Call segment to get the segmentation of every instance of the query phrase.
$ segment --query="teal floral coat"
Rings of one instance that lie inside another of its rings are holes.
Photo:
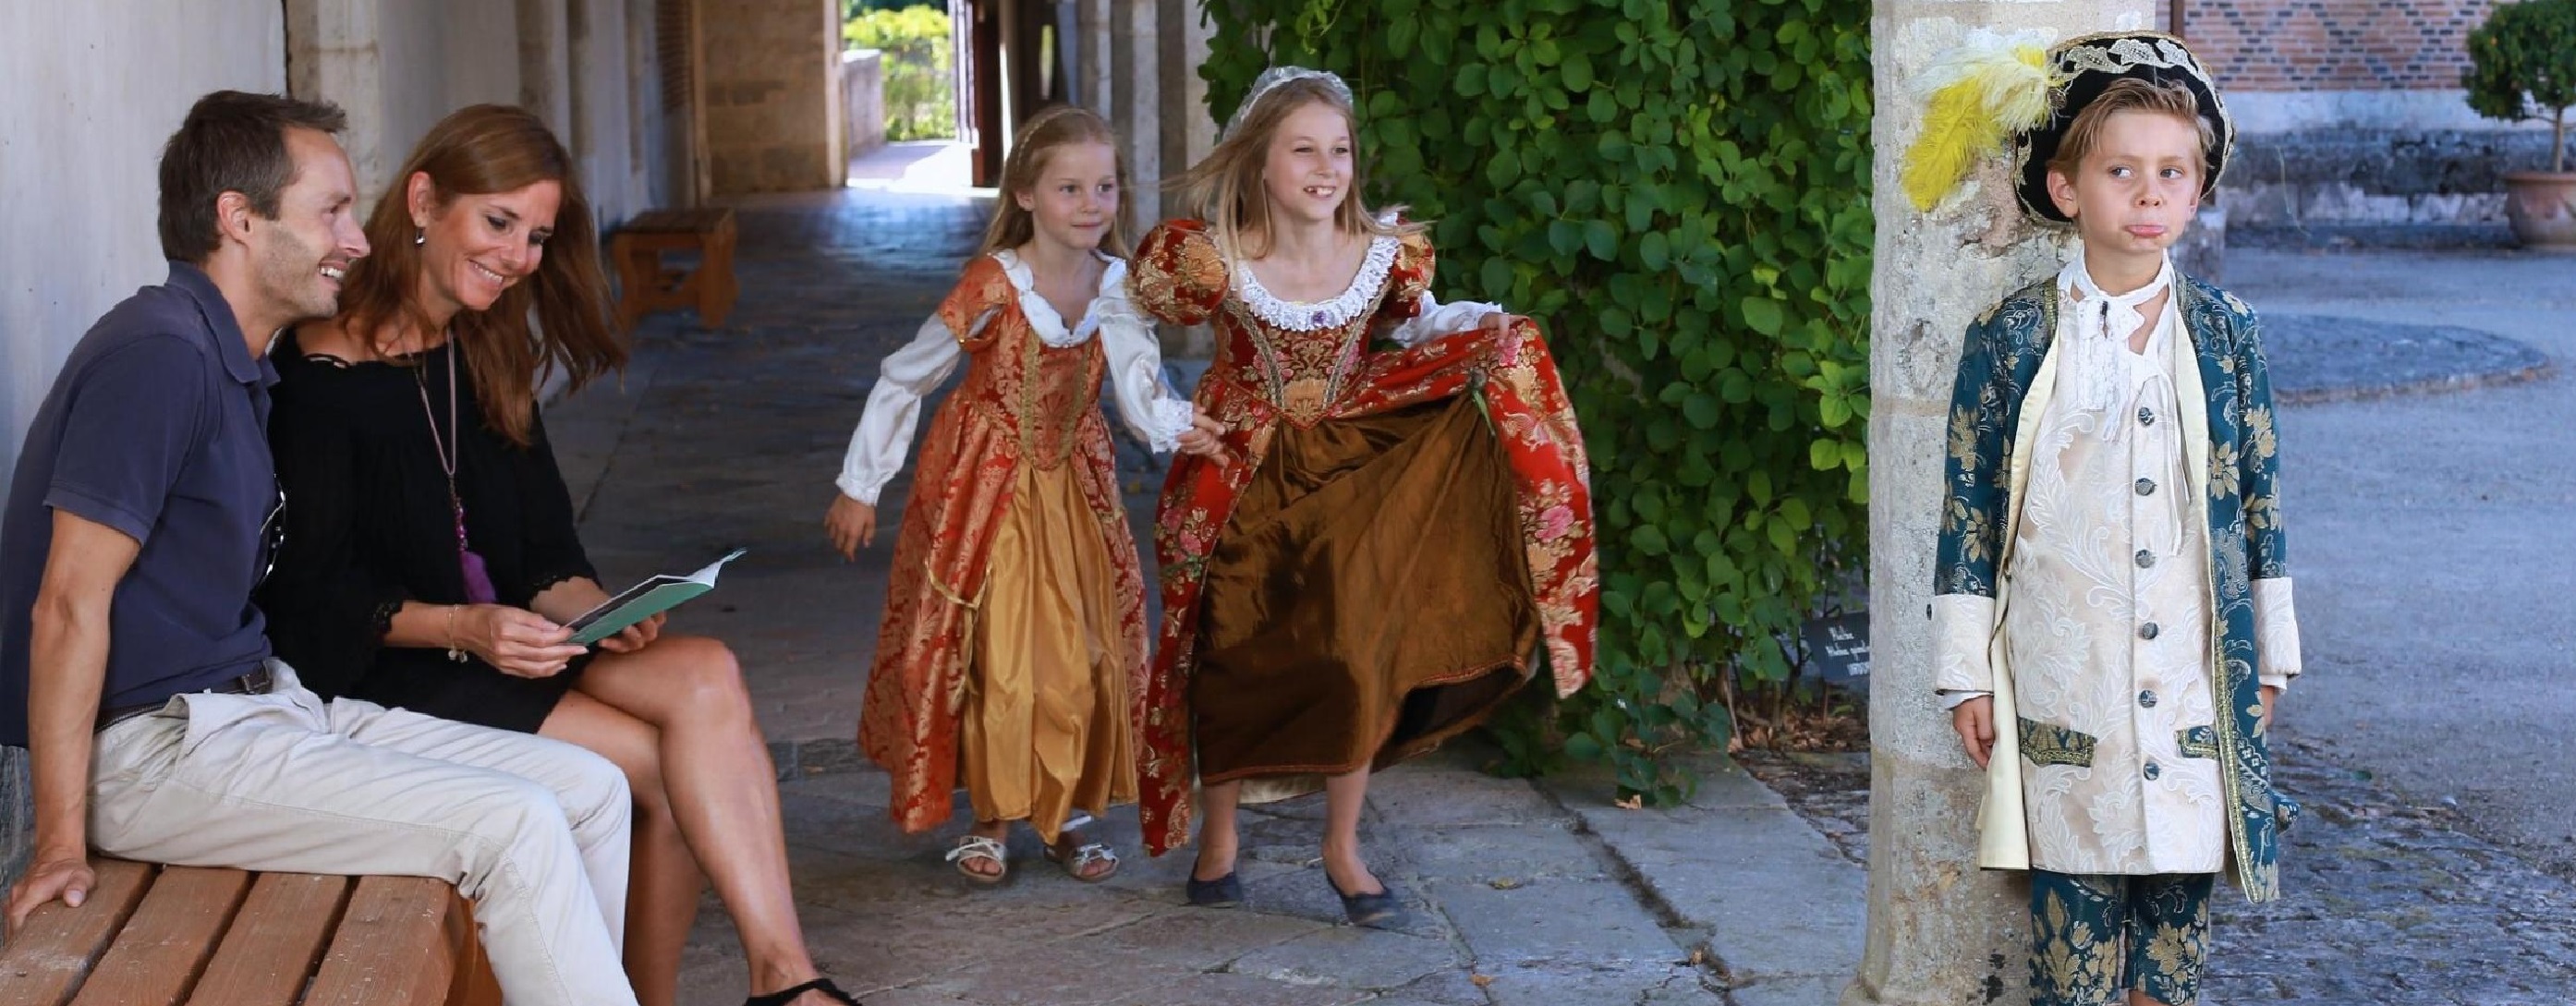
[[[2208,530],[2213,702],[2220,711],[2214,730],[2224,792],[2231,873],[2253,901],[2276,897],[2280,835],[2297,810],[2271,786],[2258,679],[2281,681],[2298,672],[2297,639],[2286,568],[2286,539],[2278,497],[2278,440],[2268,374],[2255,313],[2239,300],[2206,282],[2180,276],[2175,284],[2183,326],[2198,362],[2197,374],[2176,374],[2187,414],[2195,397],[2205,404],[2205,415],[2181,417],[2198,436],[2188,441],[2189,461],[2206,473],[2195,509],[2205,509]],[[1970,327],[1961,358],[1951,408],[1935,577],[1935,652],[1943,690],[1993,691],[1998,735],[1981,822],[1980,866],[2028,869],[2029,849],[2021,806],[2020,768],[1999,612],[2009,588],[1997,574],[2007,566],[2032,446],[2020,442],[2054,391],[2060,293],[2052,277],[2012,294]]]

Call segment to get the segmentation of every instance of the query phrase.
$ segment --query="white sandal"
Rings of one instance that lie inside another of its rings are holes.
[[[1046,845],[1043,855],[1050,861],[1059,863],[1073,879],[1087,883],[1095,883],[1107,880],[1118,872],[1120,858],[1106,843],[1088,842],[1075,848],[1070,857],[1063,855],[1056,845]],[[1095,874],[1086,872],[1088,868],[1097,863],[1107,863],[1108,868]]]
[[[1002,841],[970,833],[961,836],[944,858],[969,880],[987,884],[1000,883],[1008,873],[1006,849]],[[975,858],[990,859],[998,867],[992,874],[986,874],[967,868],[963,861]]]

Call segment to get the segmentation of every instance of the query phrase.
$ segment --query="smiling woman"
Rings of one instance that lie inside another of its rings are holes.
[[[636,801],[632,892],[624,877],[593,878],[612,928],[626,926],[625,965],[642,1004],[674,1000],[679,958],[706,878],[730,909],[748,951],[750,988],[809,1006],[832,1000],[805,951],[789,891],[774,770],[731,651],[714,639],[661,635],[659,616],[585,649],[562,624],[607,599],[578,539],[570,495],[555,464],[532,389],[553,368],[566,370],[574,388],[623,363],[626,351],[612,327],[590,209],[564,147],[530,112],[488,104],[458,111],[434,127],[401,169],[399,196],[378,203],[366,231],[377,252],[349,272],[341,316],[287,333],[273,353],[280,375],[269,434],[288,502],[278,567],[260,597],[276,648],[322,696],[344,695],[432,716],[542,735],[594,750],[623,768]]]

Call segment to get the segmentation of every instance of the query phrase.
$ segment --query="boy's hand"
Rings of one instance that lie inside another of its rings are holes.
[[[837,493],[827,512],[826,528],[832,547],[843,555],[846,561],[854,561],[856,549],[872,543],[876,524],[875,508],[844,494]]]
[[[2260,690],[2261,717],[2258,723],[2258,729],[2267,732],[2272,720],[2276,701],[2282,689],[2276,686],[2262,686]]]
[[[1965,751],[1980,769],[1986,768],[1994,745],[1993,700],[1991,696],[1981,695],[1963,702],[1952,710],[1954,726],[1962,741]]]

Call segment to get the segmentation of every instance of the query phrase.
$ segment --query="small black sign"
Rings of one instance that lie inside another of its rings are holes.
[[[1868,676],[1870,655],[1868,614],[1864,611],[1812,619],[1804,623],[1801,630],[1810,668],[1822,679],[1831,682],[1847,682]]]

